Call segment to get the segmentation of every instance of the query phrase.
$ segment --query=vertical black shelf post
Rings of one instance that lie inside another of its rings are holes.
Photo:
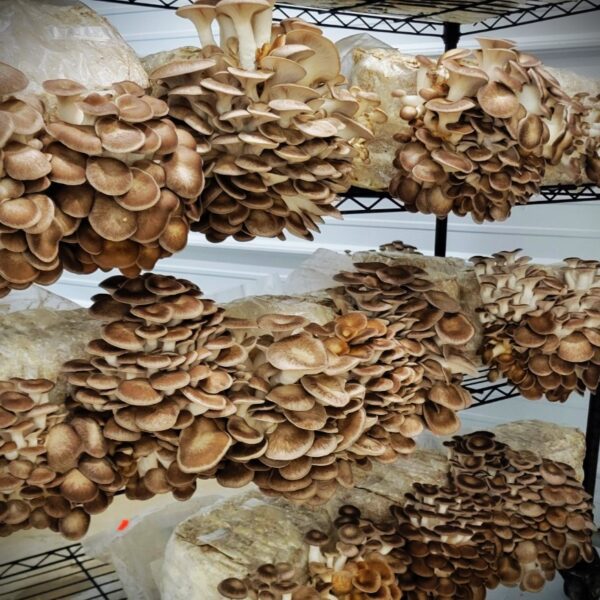
[[[595,392],[590,394],[589,400],[586,433],[586,450],[583,467],[584,471],[584,486],[587,492],[593,497],[597,478],[598,458],[600,450],[600,384]]]
[[[436,219],[434,252],[435,256],[446,256],[447,240],[448,217],[442,219],[438,218]],[[456,48],[460,39],[461,33],[460,23],[444,22],[442,38],[444,43],[444,50],[447,51]]]

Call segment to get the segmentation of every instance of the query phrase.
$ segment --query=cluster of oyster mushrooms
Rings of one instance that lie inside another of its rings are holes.
[[[530,259],[520,255],[518,251],[498,253],[489,258],[474,257],[475,271],[479,281],[483,306],[479,312],[484,328],[483,362],[492,367],[491,377],[503,375],[517,385],[524,398],[537,399],[543,395],[551,401],[565,401],[573,391],[596,390],[600,377],[600,262],[573,258],[565,259],[564,264],[556,267],[541,267],[528,264]]]
[[[284,237],[284,231],[310,240],[325,216],[340,216],[332,205],[337,194],[348,190],[354,150],[349,142],[370,137],[370,131],[355,120],[361,114],[368,123],[368,115],[377,107],[369,99],[343,88],[344,78],[340,73],[340,59],[335,45],[316,27],[293,18],[272,25],[272,2],[267,0],[222,0],[216,3],[199,3],[179,8],[177,14],[194,22],[199,34],[202,50],[197,59],[172,62],[158,67],[149,76],[158,83],[155,94],[168,100],[170,117],[185,127],[194,138],[205,163],[206,189],[203,195],[200,221],[192,228],[205,234],[209,241],[220,242],[231,236],[240,242],[259,237]],[[216,18],[220,31],[220,47],[213,38],[211,24]]]
[[[95,483],[106,483],[106,472],[111,468],[100,459],[105,442],[94,426],[84,419],[73,418],[69,425],[65,424],[67,414],[62,405],[50,401],[49,395],[55,384],[45,379],[27,380],[17,378],[0,382],[0,535],[4,536],[24,528],[48,528],[60,532],[69,539],[77,539],[87,531],[90,515],[107,505]]]
[[[62,271],[58,256],[58,241],[70,227],[69,219],[58,211],[55,215],[53,202],[45,193],[50,185],[51,162],[44,148],[43,136],[44,132],[43,107],[39,99],[21,94],[28,84],[28,80],[22,72],[0,62],[0,297],[9,293],[10,289],[23,289],[35,282],[48,285],[57,280]]]
[[[263,492],[310,504],[324,503],[340,486],[353,486],[352,463],[368,469],[371,461],[389,462],[415,449],[414,438],[427,427],[437,434],[452,434],[460,427],[456,412],[470,404],[470,395],[458,384],[464,363],[452,363],[451,352],[434,345],[435,329],[408,331],[426,313],[412,300],[412,318],[370,317],[359,311],[348,310],[323,327],[299,316],[267,314],[254,321],[227,317],[190,282],[156,275],[145,275],[129,280],[121,276],[110,278],[102,285],[109,293],[96,296],[91,314],[106,321],[101,338],[87,344],[88,359],[69,361],[64,369],[72,390],[72,405],[91,412],[103,421],[103,436],[115,443],[113,458],[127,482],[127,495],[139,499],[171,490],[180,499],[193,492],[196,478],[215,477],[223,486],[238,487],[254,482]],[[431,290],[428,297],[445,309],[428,310],[429,322],[439,321],[440,332],[463,325],[462,339],[469,339],[474,331],[444,293]],[[384,274],[400,276],[399,270],[383,270]],[[448,359],[449,371],[440,365]],[[398,298],[394,306],[407,304]]]
[[[222,430],[223,419],[237,411],[228,395],[234,380],[228,371],[246,356],[243,346],[229,343],[230,336],[222,326],[223,310],[209,300],[200,298],[201,292],[193,283],[171,277],[147,274],[133,279],[118,276],[107,279],[103,284],[108,293],[97,295],[91,311],[94,316],[105,321],[101,338],[90,342],[87,348],[89,358],[69,361],[63,366],[68,381],[72,387],[72,405],[95,415],[103,421],[103,434],[112,446],[111,453],[114,462],[126,481],[126,493],[132,499],[145,499],[159,493],[171,492],[181,501],[193,495],[197,475],[213,476],[231,442],[230,436]]]
[[[61,79],[44,82],[49,108],[46,120],[46,152],[50,155],[52,167],[49,177],[53,184],[49,191],[56,209],[65,214],[72,225],[60,241],[60,254],[66,269],[78,273],[89,273],[99,268],[106,270],[117,268],[131,276],[153,268],[157,260],[182,249],[186,246],[190,223],[199,217],[198,198],[204,186],[201,155],[196,151],[195,141],[168,118],[168,105],[163,101],[148,95],[136,84],[127,81],[114,84],[112,89],[100,92],[89,91],[75,81]]]
[[[470,406],[470,395],[459,385],[463,375],[474,371],[474,363],[465,348],[475,335],[475,328],[458,302],[436,286],[423,269],[410,265],[388,265],[382,262],[354,263],[356,271],[340,273],[333,278],[344,285],[329,291],[342,314],[355,309],[373,318],[385,319],[392,338],[398,342],[399,347],[391,361],[391,377],[401,384],[397,390],[402,402],[393,404],[399,412],[429,428],[434,434],[447,435],[457,432],[460,424],[455,412]]]
[[[190,229],[204,233],[209,241],[220,242],[231,236],[242,242],[258,237],[284,237],[284,231],[310,240],[325,216],[340,216],[333,204],[337,194],[349,189],[354,147],[372,134],[364,124],[386,119],[373,95],[345,88],[337,48],[318,28],[291,18],[273,26],[271,0],[224,0],[181,7],[177,14],[194,22],[203,46],[197,58],[160,65],[151,75],[156,84],[151,93],[128,81],[115,83],[111,89],[89,90],[69,78],[44,81],[45,100],[21,95],[29,82],[22,72],[0,63],[0,295],[35,283],[50,284],[57,280],[64,268],[77,274],[117,268],[130,277],[153,268],[158,260],[185,248]],[[210,25],[216,18],[220,29],[220,46],[214,41]]]
[[[218,592],[226,599],[351,600],[358,598],[378,598],[387,600],[436,598],[473,600],[486,598],[486,590],[502,584],[533,592],[540,591],[547,580],[552,580],[557,569],[568,569],[581,560],[592,561],[591,535],[593,530],[590,499],[575,478],[573,469],[567,465],[541,459],[531,452],[517,452],[495,440],[492,433],[479,432],[449,441],[451,463],[447,484],[443,486],[415,484],[412,493],[406,494],[404,505],[391,505],[389,521],[376,522],[364,516],[356,505],[341,506],[332,533],[313,530],[304,535],[308,550],[308,570],[303,573],[286,563],[264,564],[243,579],[229,578],[219,583]]]
[[[572,99],[561,89],[560,84],[534,56],[518,51],[511,41],[478,38],[481,48],[475,51],[456,49],[448,51],[436,61],[419,56],[420,68],[417,79],[417,95],[408,95],[401,89],[396,94],[402,105],[400,114],[411,126],[411,135],[402,135],[394,164],[398,170],[390,184],[391,195],[402,200],[408,210],[434,214],[442,218],[452,212],[461,216],[470,213],[476,222],[503,220],[508,217],[513,206],[526,203],[533,194],[537,193],[547,165],[556,164],[584,143],[582,121],[584,106],[576,99]]]
[[[25,75],[8,65],[0,64],[0,146],[2,153],[0,188],[0,294],[5,295],[12,289],[22,289],[34,283],[47,285],[56,281],[64,269],[77,273],[90,273],[99,268],[105,270],[116,268],[133,277],[143,269],[152,269],[157,260],[180,250],[186,245],[191,221],[199,219],[198,198],[204,186],[203,163],[193,138],[167,118],[168,106],[164,101],[147,95],[143,89],[131,82],[116,83],[111,90],[88,91],[76,82],[66,79],[44,81],[45,99],[20,94],[29,85]]]
[[[585,169],[587,177],[596,184],[600,184],[600,93],[594,97],[587,96],[581,99],[586,110],[585,121],[585,125],[587,128],[587,136],[584,151],[585,157]]]

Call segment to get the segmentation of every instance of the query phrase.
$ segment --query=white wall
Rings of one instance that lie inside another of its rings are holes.
[[[426,216],[402,213],[395,215],[368,215],[347,217],[343,222],[333,221],[326,224],[316,242],[310,243],[293,238],[284,243],[274,240],[257,240],[248,245],[231,242],[213,246],[195,235],[188,248],[177,256],[161,262],[158,271],[195,279],[208,295],[225,291],[224,298],[250,293],[269,293],[270,276],[283,277],[317,247],[327,247],[336,250],[370,248],[393,239],[401,239],[430,253],[433,247],[433,220]],[[476,226],[469,218],[449,218],[448,253],[458,255],[488,254],[501,249],[523,248],[527,254],[539,260],[556,260],[567,256],[600,257],[600,202],[567,205],[516,207],[508,222]],[[585,76],[600,78],[600,12],[501,31],[498,36],[516,40],[521,48],[537,54],[549,65],[571,69]],[[140,55],[185,45],[196,45],[196,36],[190,22],[176,17],[173,11],[111,4],[88,0],[88,4],[106,16]],[[472,426],[489,426],[508,419],[539,418],[585,428],[586,402],[575,396],[565,405],[515,400],[469,411],[464,418]],[[96,274],[86,277],[66,275],[54,287],[55,291],[86,303],[105,274]],[[434,38],[382,35],[380,39],[409,53],[436,53],[441,47]],[[350,30],[330,29],[325,33],[334,40],[356,32]],[[464,38],[462,45],[474,45],[474,39]]]

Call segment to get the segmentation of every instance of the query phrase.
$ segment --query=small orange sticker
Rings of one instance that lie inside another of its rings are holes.
[[[117,531],[121,531],[125,530],[128,526],[129,524],[129,520],[127,519],[122,519],[120,523],[117,528]]]

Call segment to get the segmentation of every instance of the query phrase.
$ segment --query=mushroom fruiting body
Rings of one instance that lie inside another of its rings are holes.
[[[198,199],[204,184],[201,155],[181,141],[178,127],[167,117],[168,107],[165,102],[145,94],[144,90],[129,82],[120,82],[102,93],[86,93],[82,88],[74,105],[77,111],[64,108],[64,88],[74,92],[79,89],[73,81],[61,80],[62,84],[46,82],[49,106],[56,98],[59,108],[54,116],[49,115],[46,125],[49,141],[45,148],[52,161],[50,194],[62,228],[58,261],[68,270],[79,273],[89,273],[99,268],[106,271],[116,267],[130,276],[153,268],[157,260],[180,250],[186,245],[190,223],[199,217]]]
[[[127,494],[133,498],[144,498],[171,490],[176,497],[194,492],[196,474],[214,471],[232,441],[225,431],[225,417],[235,412],[234,405],[225,395],[234,381],[229,372],[245,355],[240,346],[227,334],[221,323],[224,313],[213,301],[202,298],[200,290],[192,283],[170,277],[149,274],[129,280],[120,276],[111,277],[102,284],[108,293],[96,295],[91,311],[95,317],[105,321],[101,338],[88,343],[89,360],[76,360],[64,364],[67,381],[72,384],[73,402],[105,419],[104,436],[115,444],[114,454],[127,484]]]
[[[68,474],[77,471],[79,456],[89,448],[65,422],[67,415],[64,405],[51,402],[49,397],[55,385],[50,381],[41,379],[33,380],[15,378],[8,381],[0,381],[0,500],[4,509],[0,515],[0,535],[4,536],[23,528],[51,528],[56,531],[65,529],[68,539],[76,539],[82,536],[87,529],[85,518],[75,521],[72,516],[78,503],[70,501],[68,496],[72,490],[66,489],[64,481]]]
[[[543,396],[552,401],[565,401],[573,391],[596,390],[600,377],[600,323],[599,312],[600,266],[598,262],[572,258],[566,259],[563,266],[547,268],[527,264],[529,257],[518,257],[518,251],[496,253],[490,258],[474,257],[475,269],[481,288],[483,305],[479,316],[484,326],[483,361],[491,367],[491,375],[503,374],[515,384],[526,398],[535,399]]]
[[[49,187],[52,167],[48,154],[42,148],[43,125],[42,104],[37,98],[23,95],[15,96],[27,87],[28,81],[24,74],[4,63],[0,63],[0,297],[9,293],[10,289],[24,289],[33,283],[50,284],[56,281],[62,272],[61,264],[57,258],[59,242],[69,228],[61,213],[46,194]]]
[[[388,338],[392,344],[381,357],[372,361],[376,364],[389,363],[386,374],[394,384],[389,388],[382,387],[380,398],[376,383],[366,398],[372,398],[376,415],[383,408],[389,411],[388,416],[378,419],[385,430],[388,418],[393,451],[402,454],[411,452],[414,447],[413,439],[426,425],[436,434],[453,433],[459,428],[459,421],[454,412],[470,405],[470,396],[460,385],[462,375],[472,362],[466,354],[463,360],[457,362],[458,348],[468,343],[476,330],[463,313],[459,305],[444,292],[436,289],[424,270],[414,266],[397,266],[374,262],[355,263],[356,271],[340,273],[333,278],[344,286],[330,291],[334,299],[343,312],[355,310],[363,312],[367,317],[385,322],[389,330]],[[444,404],[446,396],[453,399],[452,405]],[[388,402],[394,395],[399,398],[394,402]],[[378,379],[383,373],[374,374]]]
[[[578,101],[571,99],[561,90],[559,83],[548,75],[539,62],[523,60],[511,41],[481,39],[482,51],[448,51],[437,61],[421,61],[418,95],[409,97],[401,91],[396,94],[401,103],[400,115],[409,121],[412,138],[398,148],[394,164],[397,169],[389,188],[391,195],[402,200],[408,210],[434,214],[442,219],[452,212],[461,216],[470,213],[475,221],[507,219],[513,205],[526,203],[538,190],[547,165],[556,164],[583,144],[581,122],[585,107]]]
[[[351,93],[342,89],[338,54],[334,44],[298,21],[290,34],[271,37],[270,27],[272,3],[266,0],[221,0],[215,7],[217,18],[234,28],[239,42],[237,50],[229,31],[227,43],[221,38],[221,48],[203,45],[200,60],[175,62],[161,66],[151,73],[151,78],[160,83],[172,119],[188,132],[203,156],[206,184],[195,230],[204,233],[209,241],[220,242],[232,236],[239,241],[248,241],[256,237],[284,237],[284,231],[310,240],[325,216],[341,216],[332,205],[337,195],[349,189],[353,151],[351,143],[369,136],[370,132],[352,119],[359,108]],[[184,7],[184,12],[192,14],[194,7]]]
[[[557,569],[569,568],[579,559],[590,562],[593,553],[591,542],[593,524],[590,499],[574,476],[574,469],[564,464],[541,459],[532,452],[518,452],[499,442],[488,432],[477,432],[466,436],[456,436],[446,444],[449,448],[449,468],[445,485],[415,483],[400,503],[388,506],[392,518],[384,521],[369,518],[358,506],[342,505],[330,531],[310,530],[304,534],[309,562],[302,573],[283,563],[262,565],[241,579],[226,579],[217,588],[227,598],[275,598],[284,591],[294,591],[293,600],[345,600],[374,597],[389,600],[404,598],[486,598],[486,590],[499,585],[518,586],[524,591],[540,591],[546,582],[553,579]],[[372,507],[364,506],[365,513],[372,513]]]

